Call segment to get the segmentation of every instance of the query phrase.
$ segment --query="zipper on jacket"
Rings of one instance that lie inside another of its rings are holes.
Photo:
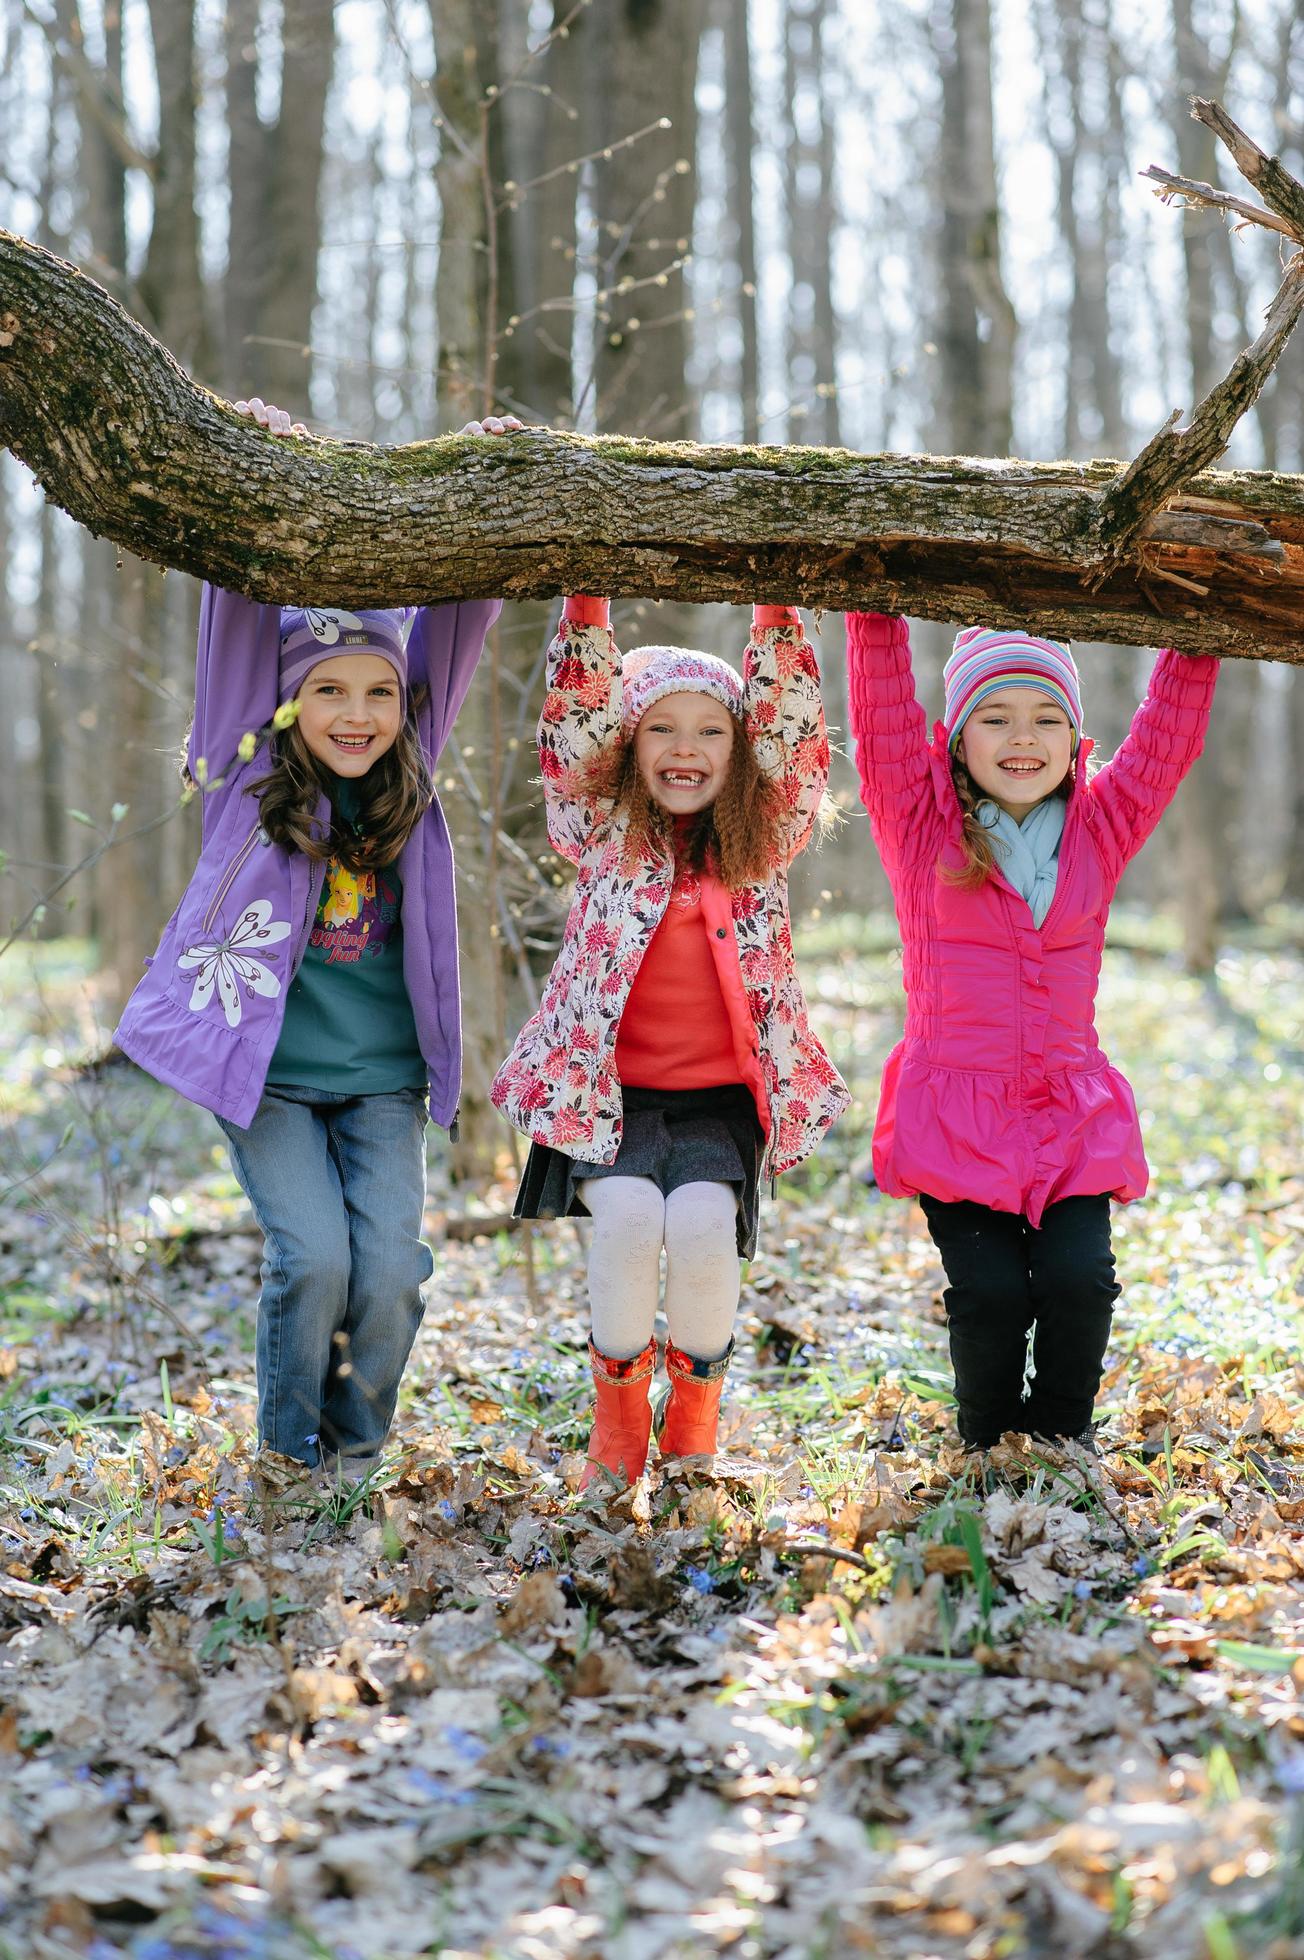
[[[262,828],[260,822],[255,824],[251,832],[232,860],[218,886],[203,919],[202,930],[210,933],[213,929],[213,922],[233,881],[254,847]]]

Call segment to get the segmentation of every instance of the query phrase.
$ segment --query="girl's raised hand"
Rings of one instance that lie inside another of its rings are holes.
[[[457,432],[462,436],[498,435],[523,430],[526,425],[518,418],[512,415],[505,416],[488,416],[481,420],[470,421]]]
[[[233,405],[237,413],[247,415],[274,434],[282,435],[287,434],[305,436],[309,433],[304,422],[292,422],[288,412],[271,404],[267,404],[257,397],[246,400],[238,400]]]

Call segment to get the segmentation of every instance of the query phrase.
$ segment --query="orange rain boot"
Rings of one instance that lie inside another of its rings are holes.
[[[599,1465],[632,1483],[644,1472],[651,1429],[650,1383],[655,1363],[655,1342],[650,1340],[643,1351],[623,1360],[603,1355],[590,1340],[589,1353],[597,1400],[596,1419],[588,1444],[588,1464],[580,1482],[583,1490],[596,1479]]]
[[[671,1387],[657,1409],[657,1434],[662,1457],[711,1455],[715,1453],[721,1392],[735,1346],[732,1338],[724,1354],[712,1360],[699,1360],[667,1341],[666,1362]]]

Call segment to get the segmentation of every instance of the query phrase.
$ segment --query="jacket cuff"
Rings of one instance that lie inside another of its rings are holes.
[[[774,605],[753,605],[753,630],[797,625],[799,628],[801,624],[797,608],[792,606]]]
[[[863,658],[873,659],[886,653],[909,656],[908,626],[902,616],[852,611],[846,614],[847,649],[850,659]]]
[[[562,617],[562,623],[583,626],[609,627],[610,622],[610,601],[606,598],[587,595],[570,595],[566,597]]]
[[[885,639],[891,636],[892,630],[901,623],[902,616],[869,611],[849,611],[846,616],[849,633],[852,627],[861,639]]]

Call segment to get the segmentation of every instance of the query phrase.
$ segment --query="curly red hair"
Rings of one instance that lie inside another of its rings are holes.
[[[743,721],[729,710],[734,737],[725,781],[715,802],[699,813],[683,848],[683,858],[695,872],[711,867],[730,891],[763,881],[783,858],[783,829],[788,810],[781,787],[762,770]],[[632,864],[646,855],[655,840],[668,844],[673,838],[673,818],[649,792],[637,763],[633,741],[622,737],[606,745],[576,771],[571,787],[575,793],[608,801],[628,813],[627,860]]]

